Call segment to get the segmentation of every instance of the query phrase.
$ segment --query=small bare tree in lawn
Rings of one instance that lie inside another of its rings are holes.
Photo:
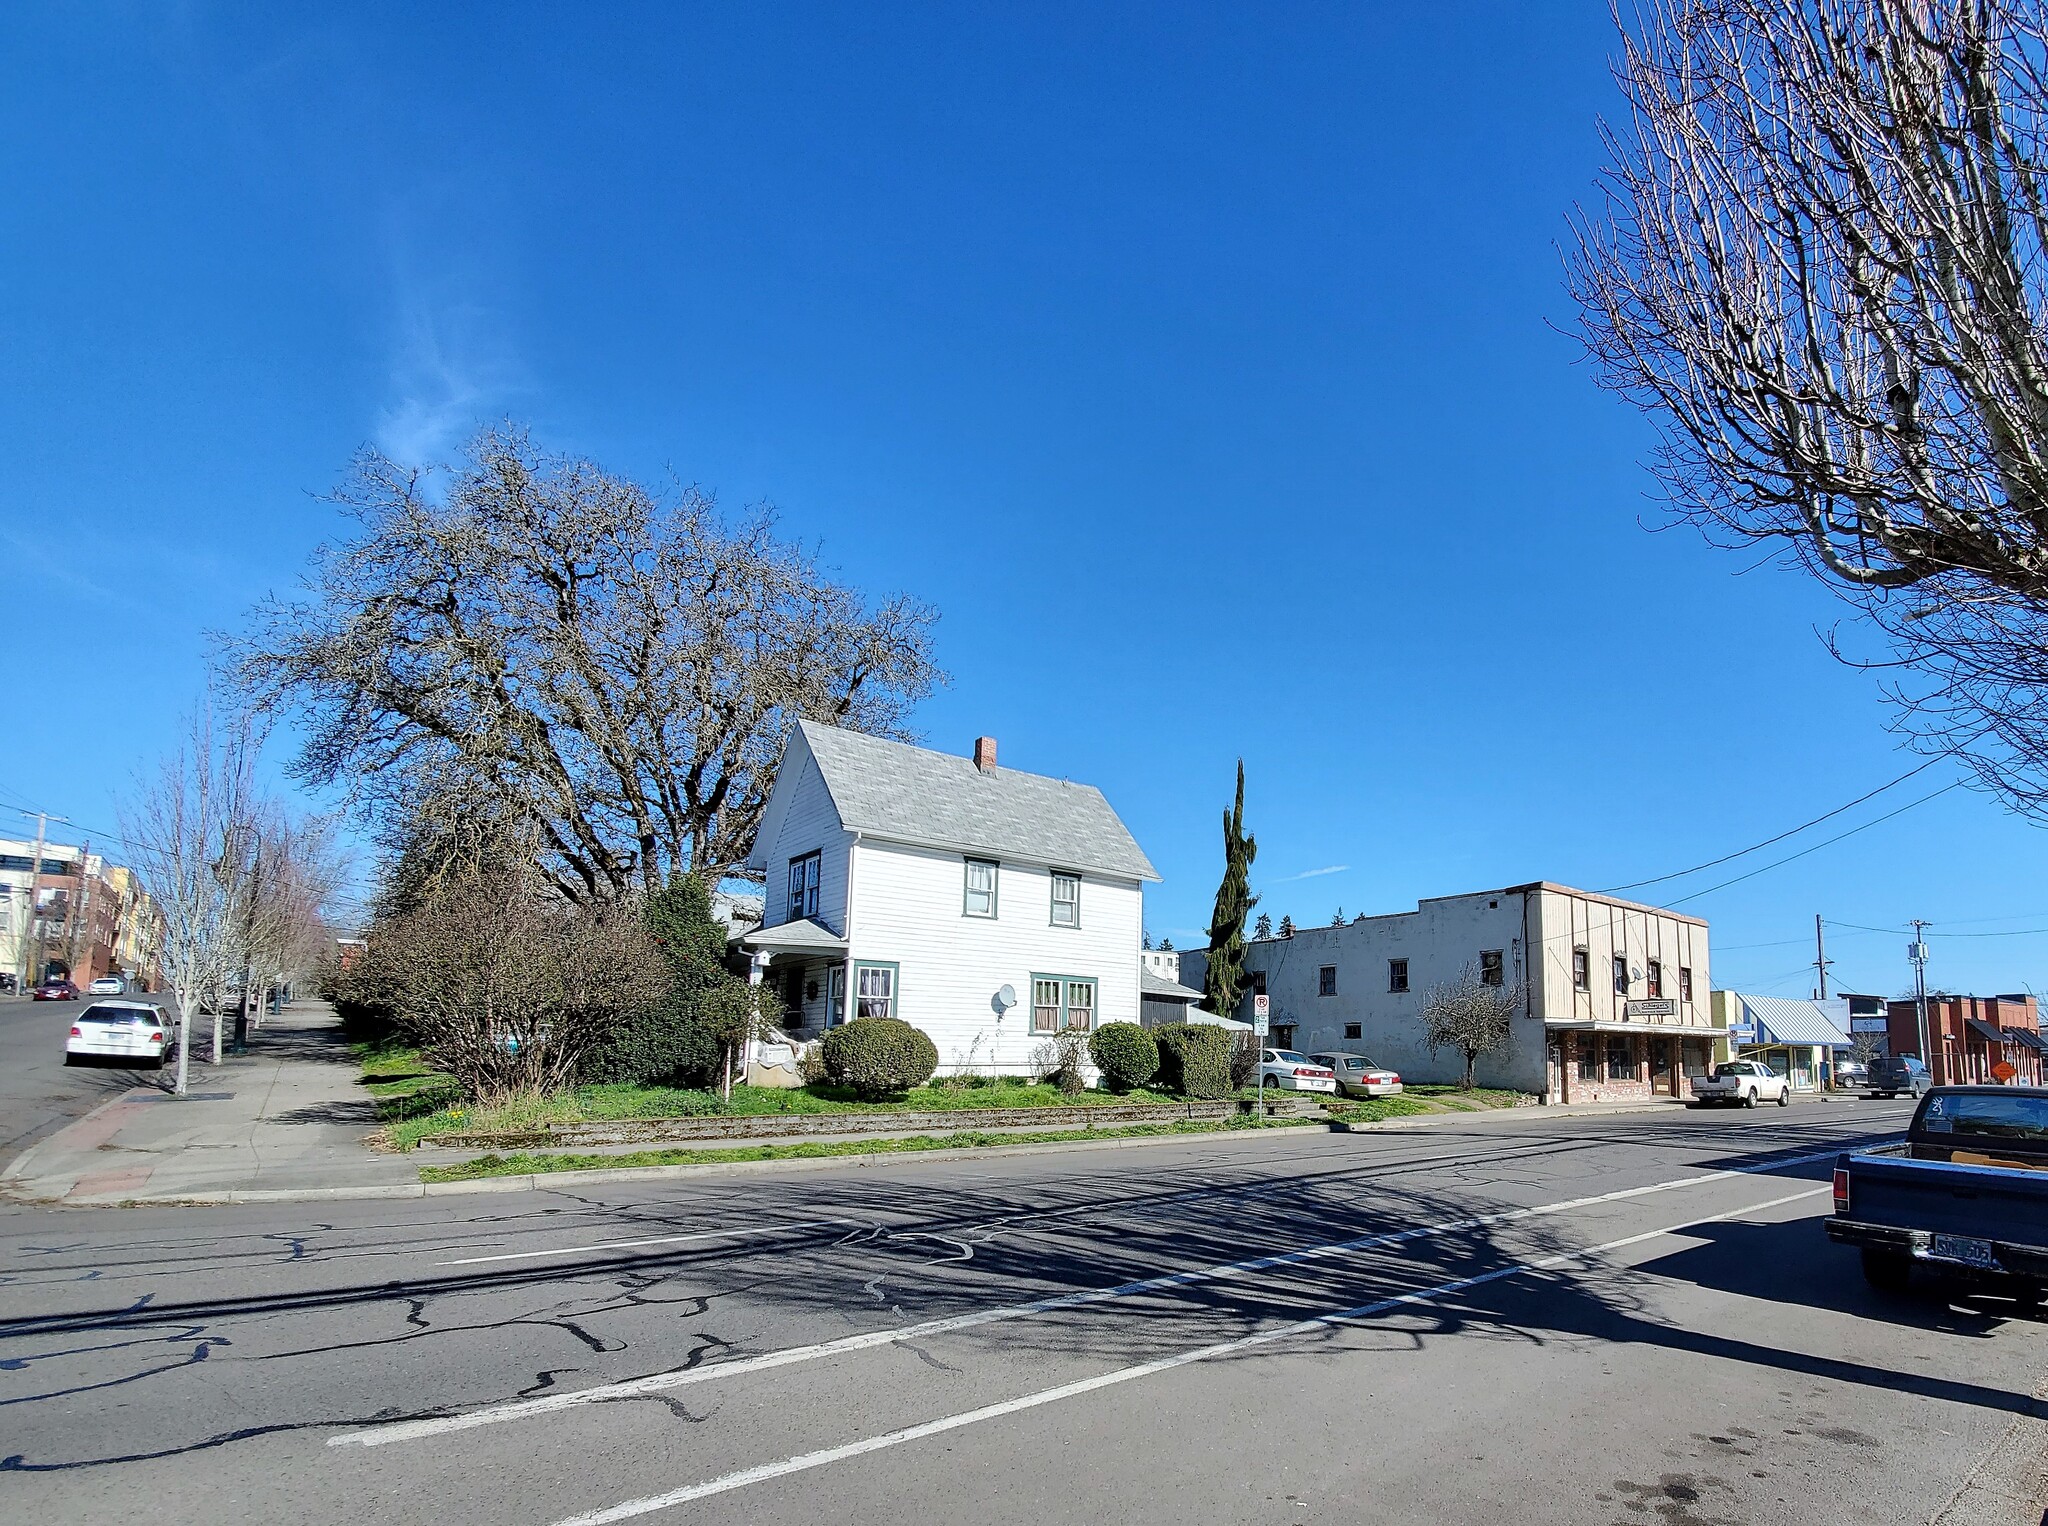
[[[555,1091],[572,1082],[583,1053],[612,1025],[659,996],[666,978],[658,953],[632,901],[577,907],[550,893],[531,870],[531,852],[506,851],[473,880],[451,886],[373,933],[370,956],[403,1024],[473,1101],[492,1102]]]
[[[257,744],[248,727],[237,724],[217,732],[210,717],[201,711],[178,749],[163,759],[154,777],[142,780],[120,809],[120,826],[135,868],[155,903],[162,974],[180,1016],[175,1086],[180,1095],[187,1091],[191,1025],[209,1000],[218,1008],[229,975],[240,957],[247,848],[259,810],[253,772]],[[216,1061],[219,1035],[216,1009]]]
[[[1476,1059],[1504,1047],[1509,1037],[1511,1020],[1521,1003],[1520,985],[1487,983],[1478,964],[1467,966],[1458,980],[1434,986],[1425,999],[1422,1014],[1425,1041],[1433,1053],[1449,1047],[1463,1055],[1462,1089],[1473,1090]]]

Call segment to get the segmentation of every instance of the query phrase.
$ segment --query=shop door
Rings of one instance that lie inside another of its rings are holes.
[[[1653,1038],[1650,1042],[1651,1090],[1656,1095],[1676,1095],[1673,1041],[1667,1038]]]

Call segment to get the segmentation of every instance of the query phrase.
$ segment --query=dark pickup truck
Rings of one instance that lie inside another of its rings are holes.
[[[1950,1275],[1980,1280],[2034,1301],[2048,1294],[2048,1088],[1989,1086],[1935,1087],[1920,1100],[1904,1143],[1840,1156],[1833,1175],[1833,1217],[1826,1224],[1830,1239],[1859,1248],[1865,1277],[1875,1286],[1896,1291],[1906,1285],[1915,1264]]]

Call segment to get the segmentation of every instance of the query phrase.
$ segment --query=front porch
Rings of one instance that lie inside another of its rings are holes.
[[[1548,1100],[1556,1104],[1686,1098],[1686,1078],[1706,1071],[1712,1064],[1712,1045],[1720,1030],[1713,1027],[1642,1023],[1586,1022],[1548,1025]]]

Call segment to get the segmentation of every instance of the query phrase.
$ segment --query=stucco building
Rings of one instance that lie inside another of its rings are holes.
[[[1519,1090],[1559,1102],[1683,1095],[1683,1077],[1708,1065],[1715,1031],[1709,1013],[1708,926],[1697,918],[1545,881],[1421,901],[1414,910],[1249,943],[1246,963],[1252,991],[1268,995],[1274,1044],[1303,1051],[1349,1050],[1418,1081],[1456,1081],[1463,1058],[1449,1051],[1431,1052],[1423,1037],[1422,1010],[1432,988],[1458,980],[1466,969],[1519,995],[1506,1046],[1478,1063],[1478,1084]],[[1181,956],[1182,983],[1200,987],[1207,953],[1198,950]]]

